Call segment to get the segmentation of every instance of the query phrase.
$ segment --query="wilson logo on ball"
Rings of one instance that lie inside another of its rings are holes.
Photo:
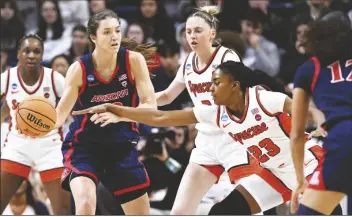
[[[27,120],[28,120],[38,126],[43,128],[47,130],[50,130],[50,126],[46,124],[42,123],[42,119],[38,119],[37,117],[30,113],[29,112],[27,116]]]

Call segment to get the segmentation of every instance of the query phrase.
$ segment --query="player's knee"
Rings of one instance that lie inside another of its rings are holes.
[[[251,215],[251,212],[250,207],[248,203],[244,197],[239,191],[235,189],[223,200],[212,207],[209,213],[209,215]]]
[[[94,198],[81,198],[77,200],[75,200],[76,212],[77,215],[93,215],[95,214],[96,206],[96,202]]]

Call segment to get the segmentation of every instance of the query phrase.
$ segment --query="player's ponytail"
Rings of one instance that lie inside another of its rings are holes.
[[[204,6],[199,9],[199,10],[207,13],[213,16],[214,16],[220,13],[220,8],[218,6],[214,5],[206,5],[208,6]]]
[[[216,69],[220,69],[222,73],[225,73],[231,76],[232,79],[240,82],[240,86],[242,91],[245,92],[246,88],[252,87],[258,85],[263,85],[270,89],[271,90],[276,92],[280,92],[284,93],[285,92],[285,88],[283,84],[275,78],[271,77],[264,72],[257,70],[253,70],[247,67],[242,63],[240,62],[228,61],[221,64]]]
[[[152,44],[140,44],[138,43],[133,39],[125,37],[124,36],[121,40],[121,47],[126,48],[126,49],[138,52],[142,54],[146,60],[146,61],[149,66],[155,64],[157,64],[155,59],[156,47],[153,47]]]
[[[200,17],[205,20],[205,22],[209,24],[210,27],[215,29],[216,30],[217,30],[219,21],[215,16],[220,12],[220,8],[218,6],[212,5],[210,6],[204,6],[200,8],[195,9],[195,13],[194,11],[188,18],[193,17]]]

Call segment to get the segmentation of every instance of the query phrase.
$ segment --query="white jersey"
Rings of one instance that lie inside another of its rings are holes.
[[[24,137],[20,135],[16,129],[16,123],[15,112],[19,103],[20,103],[28,97],[31,96],[42,96],[46,98],[51,101],[53,105],[57,106],[56,105],[63,93],[64,89],[64,77],[60,73],[56,72],[49,68],[42,67],[42,71],[38,81],[33,86],[29,86],[25,84],[21,77],[20,73],[19,67],[14,67],[1,74],[1,95],[5,95],[6,99],[6,103],[9,109],[10,113],[10,119],[9,134]],[[56,129],[47,134],[45,137],[60,133],[61,133],[61,129]]]
[[[245,108],[242,118],[235,117],[227,110],[226,106],[214,106],[210,107],[206,106],[198,107],[193,108],[195,115],[198,121],[208,123],[217,126],[232,137],[234,141],[248,150],[264,167],[275,168],[283,168],[292,166],[292,161],[290,153],[290,140],[289,138],[291,119],[289,115],[283,112],[284,103],[287,96],[281,93],[268,91],[260,86],[247,89],[245,103]],[[315,159],[312,156],[307,156],[305,162]]]
[[[193,102],[194,106],[205,105],[214,105],[210,90],[210,86],[212,85],[212,73],[217,66],[222,63],[230,60],[234,61],[239,62],[241,61],[240,57],[232,50],[222,46],[219,46],[213,53],[207,65],[202,69],[198,69],[197,65],[198,58],[195,52],[191,52],[186,59],[184,63],[180,68],[177,74],[176,79],[180,82],[185,84],[187,88],[189,94]],[[221,130],[208,124],[204,123],[200,123],[196,125],[197,130],[208,133],[220,132]]]

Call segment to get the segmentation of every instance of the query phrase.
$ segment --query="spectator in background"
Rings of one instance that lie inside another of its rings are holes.
[[[70,30],[64,32],[64,27],[62,21],[61,13],[59,9],[58,4],[56,0],[44,0],[40,6],[40,11],[38,27],[39,28],[37,33],[44,41],[44,48],[43,63],[49,64],[52,58],[57,55],[65,53],[69,49],[71,42]]]
[[[5,49],[8,51],[10,62],[16,64],[17,44],[18,40],[25,34],[24,24],[21,18],[17,8],[16,2],[13,0],[3,0],[0,2],[1,10],[1,29],[0,33],[1,37],[1,49]]]
[[[4,72],[11,67],[8,64],[8,51],[5,49],[1,48],[0,57],[1,63],[1,67],[0,71],[1,69],[0,73]]]
[[[53,70],[58,72],[64,76],[65,78],[68,69],[69,67],[72,63],[69,58],[68,56],[62,54],[62,55],[55,56],[52,60],[50,65]]]
[[[180,57],[178,62],[180,66],[183,62],[184,62],[187,57],[192,51],[192,50],[188,42],[187,41],[186,36],[186,32],[185,23],[181,23],[177,28],[177,32],[176,39],[177,41],[180,45]]]
[[[160,43],[164,42],[169,43],[175,41],[175,32],[174,23],[168,16],[165,9],[163,3],[162,5],[162,0],[141,0],[139,10],[140,8],[140,13],[138,21],[142,26],[145,34],[146,42],[155,42]]]
[[[262,35],[263,27],[264,23],[266,19],[265,14],[261,10],[257,9],[250,9],[247,15],[241,22],[241,36],[244,40],[247,45],[247,47],[243,61],[245,65],[253,69],[261,70],[265,72],[269,75],[273,77],[277,75],[279,71],[280,65],[280,57],[278,48],[276,44],[268,40]]]
[[[101,12],[107,9],[108,9],[108,4],[107,0],[89,0],[89,10],[91,15]],[[128,24],[126,20],[120,17],[119,17],[121,29],[121,34],[124,35],[126,31]]]
[[[72,31],[72,42],[71,47],[67,53],[66,53],[71,62],[73,62],[77,60],[79,58],[83,56],[89,52],[89,41],[87,33],[87,28],[84,26],[79,24],[75,26]]]
[[[72,29],[75,25],[80,24],[86,26],[89,18],[89,12],[88,1],[86,0],[59,0],[58,5],[59,3],[59,8],[61,12],[62,20],[64,28],[67,29],[71,28]]]
[[[328,7],[329,4],[327,4],[326,0],[306,0],[305,2],[301,3],[296,6],[297,8],[298,13],[294,16],[294,22],[296,22],[299,20],[305,19],[310,21],[314,21],[319,19],[331,11]]]
[[[138,23],[132,23],[128,25],[126,32],[126,37],[131,38],[133,38],[138,44],[142,44],[145,43],[145,37],[144,32],[142,26]]]
[[[20,0],[16,0],[17,6],[20,14],[24,23],[25,29],[25,34],[34,34],[37,29],[38,12],[37,1],[35,0],[25,0],[27,1]]]
[[[155,75],[152,79],[153,87],[154,85],[155,92],[163,91],[169,86],[176,76],[179,66],[178,59],[179,61],[179,46],[177,43],[167,44],[164,43],[160,45],[159,44],[157,52],[160,56],[161,66],[155,69],[151,72]],[[183,104],[190,101],[189,95],[185,89],[173,102],[167,105],[161,107],[158,109],[165,110],[170,110],[181,109]]]
[[[306,51],[304,47],[304,41],[305,43],[304,35],[308,30],[308,20],[302,20],[298,22],[296,26],[295,31],[294,41],[290,49],[283,55],[280,72],[279,76],[286,86],[286,92],[291,93],[293,88],[292,84],[294,77],[296,71],[299,66],[309,59],[310,55],[306,53]]]
[[[22,184],[14,195],[11,199],[9,204],[5,209],[2,215],[49,215],[49,213],[48,209],[43,203],[38,200],[35,199],[33,195],[33,189],[29,181],[23,181]]]

